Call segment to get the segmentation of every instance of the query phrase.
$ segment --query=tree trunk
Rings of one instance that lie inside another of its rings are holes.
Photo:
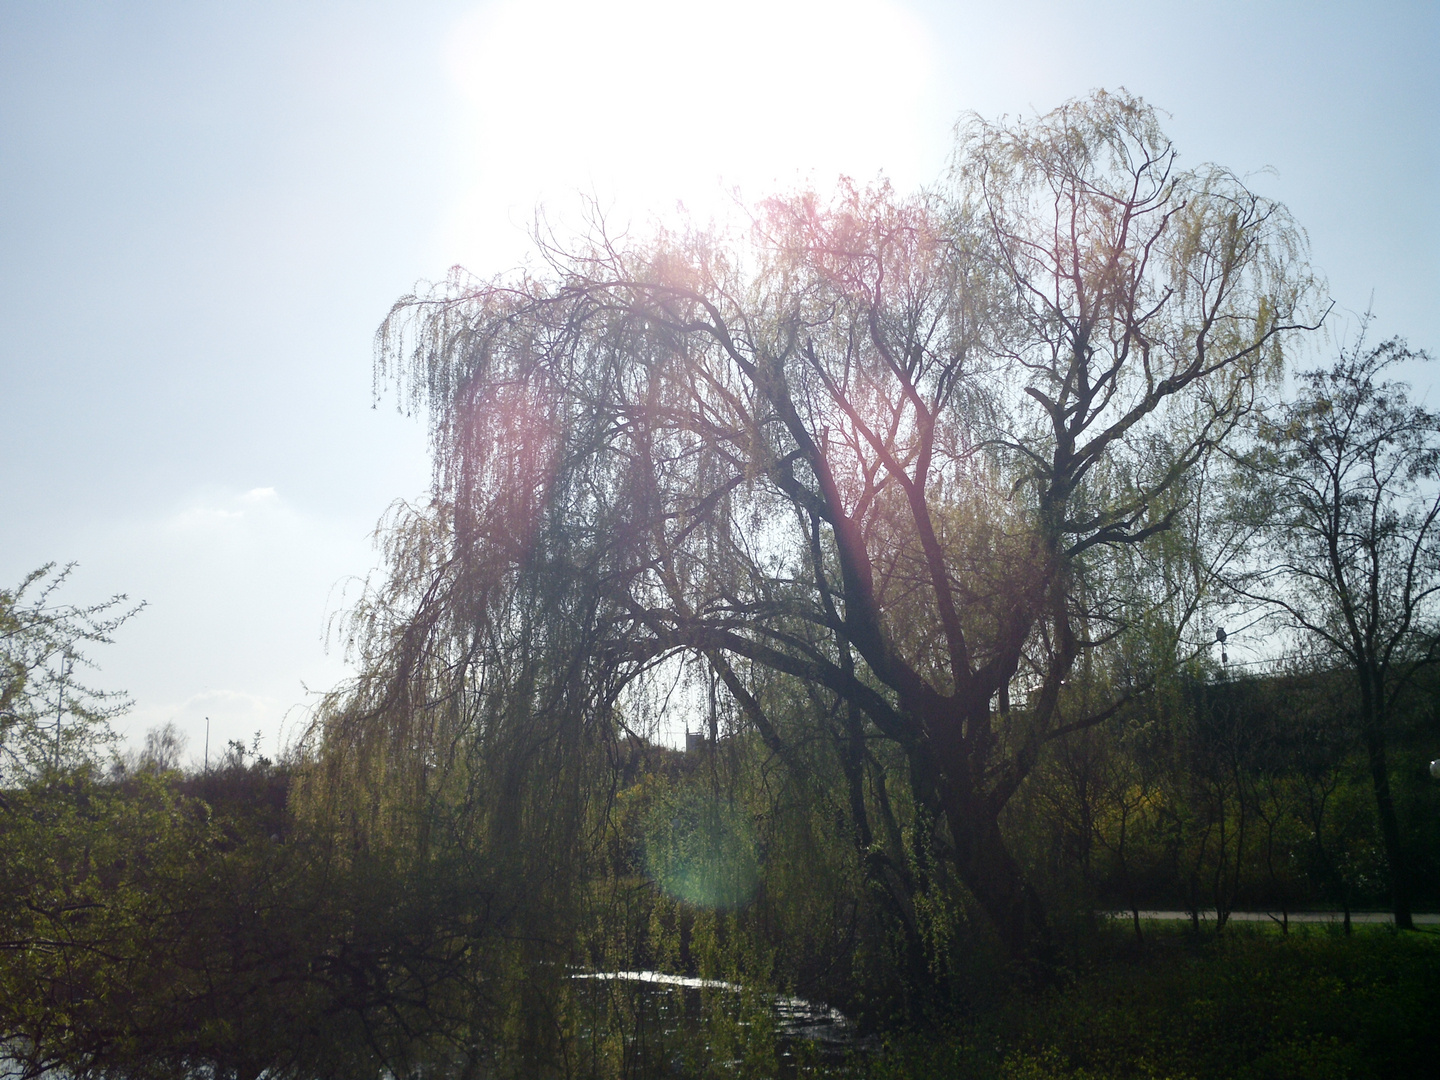
[[[1133,926],[1137,942],[1143,943],[1144,940],[1137,898],[1126,855],[1126,847],[1128,823],[1128,806],[1122,805],[1120,834],[1116,852],[1120,865],[1122,884],[1133,919]]]
[[[1037,959],[1047,964],[1052,950],[1048,920],[1041,900],[1028,883],[1005,843],[996,815],[980,799],[963,797],[960,792],[946,791],[943,797],[945,818],[954,848],[955,872],[987,914],[1013,959]]]
[[[1385,737],[1373,703],[1366,701],[1365,741],[1385,852],[1389,871],[1394,921],[1397,929],[1414,930],[1411,906],[1408,860],[1404,851],[1390,789]]]

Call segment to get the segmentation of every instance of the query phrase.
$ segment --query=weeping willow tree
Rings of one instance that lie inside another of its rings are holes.
[[[1080,706],[1062,688],[1080,658],[1108,650],[1168,597],[1122,573],[1123,554],[1172,528],[1187,478],[1231,435],[1264,381],[1279,372],[1285,338],[1313,321],[1303,239],[1284,212],[1219,167],[1182,171],[1151,110],[1136,98],[1102,93],[1019,127],[968,126],[946,185],[908,198],[882,186],[770,200],[743,230],[687,228],[619,241],[600,228],[572,243],[542,242],[540,270],[483,282],[457,272],[427,293],[400,299],[379,332],[377,374],[430,416],[435,501],[395,532],[390,581],[354,621],[367,674],[327,712],[319,733],[318,805],[357,837],[391,837],[422,863],[450,845],[482,852],[497,881],[512,874],[559,906],[585,864],[587,807],[604,794],[599,760],[629,689],[675,661],[704,665],[743,726],[795,775],[828,776],[868,876],[920,953],[936,947],[923,925],[938,896],[976,904],[1015,956],[1040,948],[1047,919],[1001,832],[1001,814],[1049,745],[1103,721],[1144,688],[1144,674],[1113,678]]]
[[[388,577],[350,613],[344,631],[362,674],[322,705],[309,736],[309,764],[298,779],[295,805],[310,837],[321,839],[334,880],[354,893],[349,938],[333,957],[335,982],[359,979],[367,989],[338,999],[373,1018],[378,1059],[403,1071],[427,1054],[430,1060],[469,1062],[517,1048],[532,1067],[554,1056],[565,1039],[564,986],[583,914],[582,886],[593,866],[595,809],[610,795],[604,754],[613,746],[613,711],[619,684],[595,653],[609,633],[592,589],[549,562],[545,534],[566,524],[557,517],[518,520],[515,505],[500,501],[470,520],[488,522],[485,533],[457,529],[453,507],[399,508],[385,527]],[[496,485],[521,502],[519,483]]]

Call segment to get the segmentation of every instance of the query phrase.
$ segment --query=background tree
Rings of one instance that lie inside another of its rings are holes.
[[[94,690],[78,679],[81,670],[95,666],[84,654],[85,645],[108,643],[114,631],[144,605],[129,606],[123,593],[89,606],[55,603],[56,594],[69,579],[74,563],[57,570],[52,562],[33,571],[14,589],[0,589],[0,776],[9,779],[31,775],[46,767],[54,769],[82,758],[108,735],[107,722],[128,708],[128,698],[123,694]]]
[[[811,194],[768,203],[747,237],[696,230],[623,245],[602,234],[574,252],[548,246],[546,274],[475,285],[458,276],[428,296],[401,299],[379,334],[379,376],[402,375],[431,417],[438,512],[454,529],[443,560],[473,623],[502,583],[532,574],[553,584],[535,599],[559,615],[564,595],[585,596],[586,660],[532,637],[550,665],[619,687],[679,654],[703,660],[777,755],[794,746],[775,706],[798,680],[862,739],[890,741],[902,755],[918,845],[934,855],[920,881],[962,881],[1016,954],[1044,929],[1044,914],[1001,835],[1000,814],[1050,741],[1104,720],[1135,687],[1118,686],[1086,716],[1064,711],[1060,691],[1078,656],[1119,635],[1152,600],[1116,589],[1103,572],[1110,554],[1167,529],[1180,502],[1178,483],[1229,435],[1249,407],[1257,383],[1279,368],[1283,336],[1305,324],[1311,290],[1300,237],[1283,211],[1216,166],[1181,172],[1151,110],[1136,98],[1102,93],[1015,128],[971,124],[946,191],[901,200],[886,188],[846,191],[829,206]]]
[[[1251,486],[1245,512],[1263,546],[1256,549],[1262,562],[1238,586],[1244,594],[1272,605],[1299,634],[1304,646],[1351,670],[1358,695],[1358,728],[1365,748],[1391,882],[1396,926],[1411,927],[1410,867],[1392,792],[1388,744],[1393,735],[1397,706],[1420,670],[1440,658],[1440,414],[1409,402],[1406,384],[1382,379],[1388,368],[1429,358],[1396,338],[1367,350],[1362,337],[1330,369],[1307,372],[1299,380],[1299,393],[1260,425],[1258,450],[1246,460]]]

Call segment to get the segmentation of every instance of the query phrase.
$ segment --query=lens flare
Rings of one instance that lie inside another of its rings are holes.
[[[754,834],[746,815],[721,797],[692,790],[676,792],[661,801],[650,814],[645,829],[645,862],[650,879],[669,896],[693,906],[714,909],[731,909],[743,906],[752,899],[759,884],[760,870]]]

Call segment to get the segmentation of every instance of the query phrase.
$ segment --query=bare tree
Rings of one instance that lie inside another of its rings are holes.
[[[1411,927],[1410,875],[1391,790],[1387,745],[1396,706],[1420,669],[1440,659],[1440,414],[1409,402],[1406,384],[1382,380],[1386,370],[1400,364],[1429,358],[1396,338],[1368,350],[1361,336],[1330,369],[1307,372],[1300,380],[1298,395],[1259,426],[1259,448],[1247,460],[1250,488],[1244,511],[1265,546],[1257,549],[1261,562],[1238,586],[1246,594],[1272,605],[1312,648],[1353,672],[1359,703],[1359,728],[1368,758],[1390,878],[1396,925]]]
[[[1179,482],[1236,428],[1261,381],[1277,370],[1286,334],[1311,322],[1303,242],[1282,208],[1255,195],[1223,168],[1181,171],[1151,109],[1135,98],[1101,93],[1025,125],[969,125],[947,189],[910,198],[848,187],[831,203],[809,194],[765,203],[747,236],[695,230],[624,243],[599,232],[576,250],[547,244],[545,274],[479,284],[457,275],[427,295],[402,298],[378,334],[378,378],[402,377],[431,418],[438,514],[452,531],[445,566],[465,583],[446,592],[479,613],[504,580],[532,573],[587,599],[584,669],[622,685],[676,655],[708,664],[748,724],[782,757],[794,749],[785,687],[804,685],[866,740],[886,740],[903,751],[910,797],[939,875],[958,876],[1017,954],[1044,935],[1044,914],[1001,835],[1000,814],[1050,742],[1108,718],[1140,684],[1111,683],[1111,696],[1082,715],[1065,710],[1060,689],[1080,654],[1113,641],[1154,598],[1109,572],[1112,553],[1167,530],[1183,502]]]

